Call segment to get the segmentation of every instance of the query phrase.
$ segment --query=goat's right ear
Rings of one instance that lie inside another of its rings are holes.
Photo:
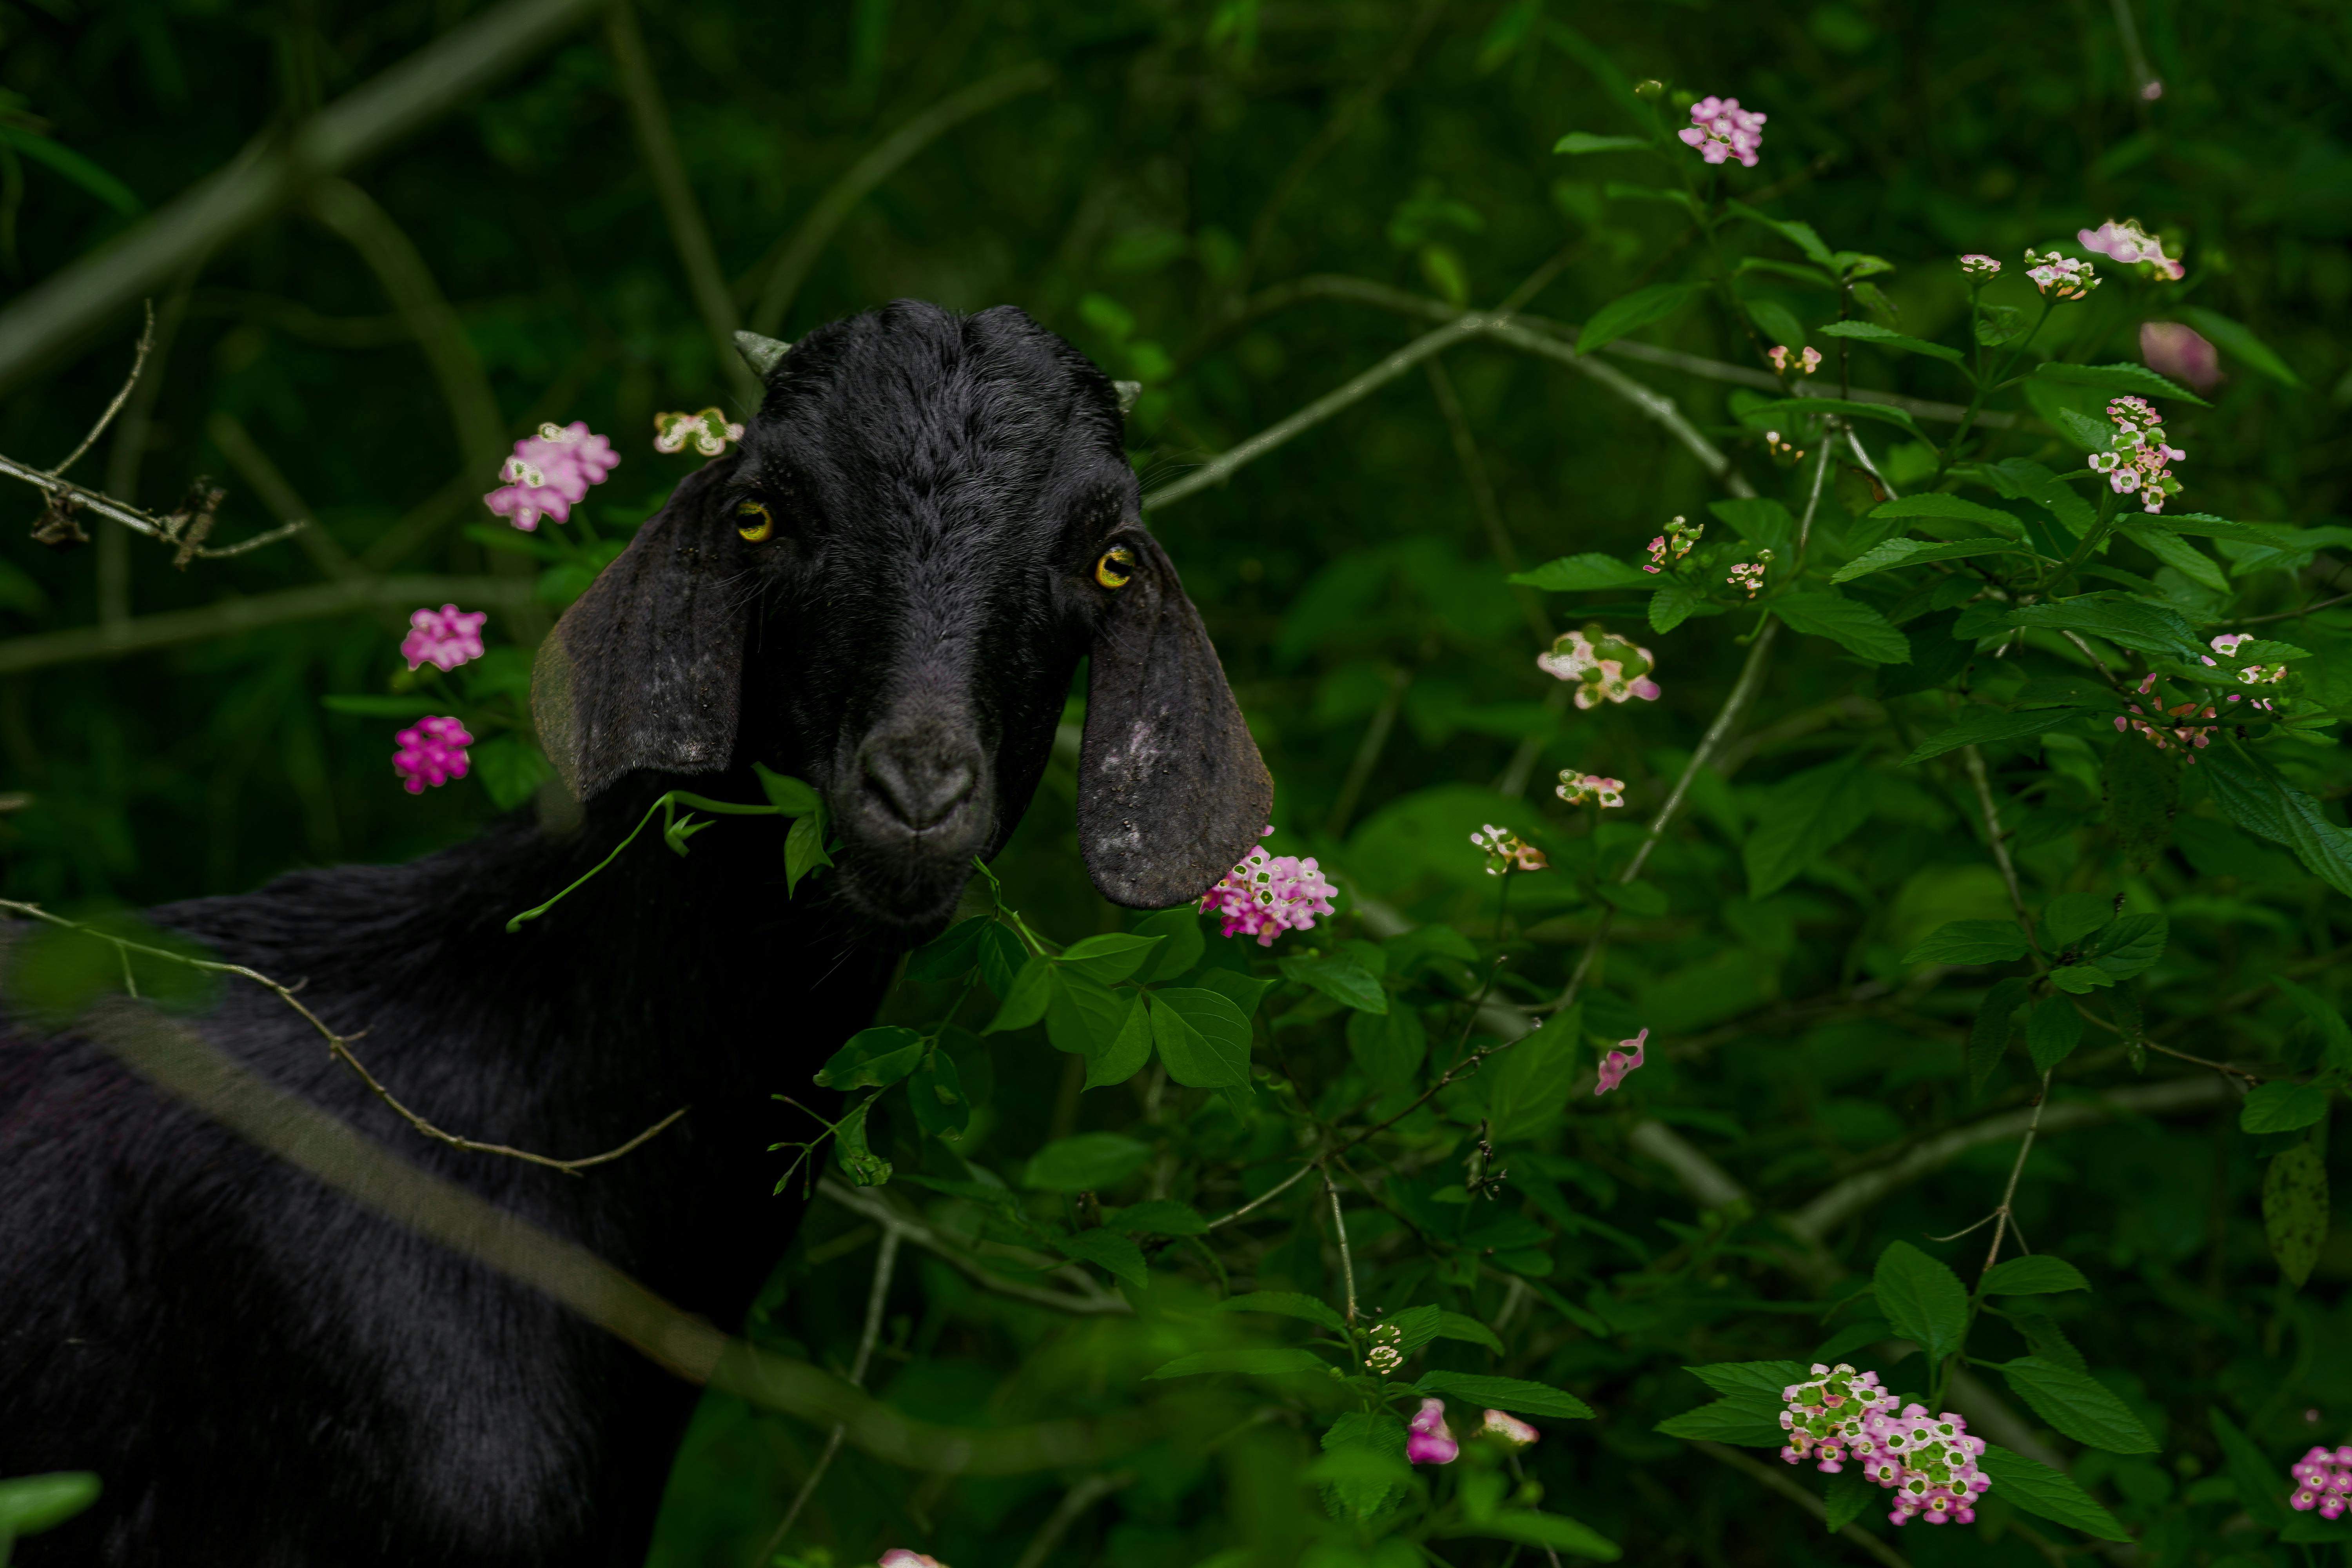
[[[731,454],[714,459],[680,483],[667,502],[562,616],[534,660],[530,706],[541,746],[574,796],[584,802],[630,771],[643,769],[688,773],[719,771],[729,764],[736,739],[749,592],[722,493],[736,458]]]

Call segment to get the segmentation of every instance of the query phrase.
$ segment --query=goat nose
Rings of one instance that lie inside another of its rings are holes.
[[[922,832],[948,818],[974,794],[979,772],[972,758],[961,748],[925,737],[907,736],[877,740],[866,747],[862,763],[867,784],[888,812],[908,829]]]

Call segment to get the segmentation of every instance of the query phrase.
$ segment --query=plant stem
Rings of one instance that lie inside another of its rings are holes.
[[[1324,1187],[1330,1207],[1335,1236],[1343,1268],[1346,1291],[1346,1321],[1350,1331],[1354,1331],[1359,1316],[1356,1279],[1351,1251],[1337,1190],[1327,1170],[1324,1173]]]

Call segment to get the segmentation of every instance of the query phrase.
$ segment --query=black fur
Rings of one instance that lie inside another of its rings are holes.
[[[798,1219],[765,1145],[792,1133],[770,1090],[806,1095],[813,1067],[870,1016],[898,949],[939,929],[978,855],[1001,847],[1039,780],[1076,658],[1097,650],[1080,802],[1090,867],[1108,897],[1139,905],[1193,896],[1254,843],[1271,789],[1173,569],[1140,529],[1112,387],[1076,351],[1009,308],[964,318],[905,301],[812,334],[778,368],[740,450],[692,476],[550,638],[534,704],[547,746],[586,802],[562,830],[518,818],[414,865],[296,873],[253,895],[163,907],[152,918],[266,973],[306,982],[305,997],[424,1116],[467,1135],[566,1156],[610,1148],[682,1103],[693,1112],[636,1153],[578,1177],[426,1142],[394,1117],[273,997],[236,984],[204,1029],[251,1069],[328,1109],[410,1160],[597,1252],[679,1305],[731,1328]],[[89,1468],[107,1488],[90,1514],[20,1546],[20,1563],[254,1567],[637,1563],[693,1391],[533,1292],[402,1230],[153,1091],[87,1041],[15,1020],[0,1037],[0,1475]],[[776,819],[727,819],[678,860],[647,838],[548,917],[508,936],[500,922],[584,871],[667,786],[752,801],[754,759],[818,784],[846,843],[838,868],[786,900]],[[1139,558],[1127,588],[1100,587],[1093,564],[1118,542]],[[777,520],[766,542],[740,540],[737,507],[756,500]]]

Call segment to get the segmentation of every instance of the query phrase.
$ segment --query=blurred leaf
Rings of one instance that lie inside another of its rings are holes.
[[[1499,1356],[1506,1353],[1505,1346],[1494,1331],[1476,1319],[1454,1311],[1442,1311],[1434,1337],[1482,1345]]]
[[[2276,1080],[2261,1085],[2248,1094],[2241,1105],[2240,1126],[2247,1133],[2261,1134],[2292,1131],[2311,1126],[2327,1116],[2332,1090],[2316,1085]]]
[[[1590,1418],[1595,1414],[1588,1405],[1570,1394],[1544,1384],[1517,1379],[1450,1371],[1425,1372],[1417,1382],[1423,1393],[1455,1398],[1478,1406],[1498,1408],[1514,1415],[1564,1418]]]
[[[1833,414],[1852,421],[1855,419],[1896,426],[1923,442],[1927,439],[1906,410],[1891,405],[1827,397],[1806,397],[1780,400],[1765,405],[1761,411],[1777,418],[1803,414]]]
[[[2242,1505],[2255,1523],[2273,1531],[2282,1530],[2295,1517],[2288,1508],[2284,1468],[2271,1462],[2223,1411],[2219,1402],[2208,1405],[2208,1418]]]
[[[83,1471],[61,1471],[0,1480],[0,1546],[14,1537],[26,1537],[47,1531],[84,1511],[100,1495],[101,1484],[98,1474]]]
[[[1583,1065],[1580,1049],[1583,1007],[1575,1005],[1553,1013],[1535,1033],[1519,1040],[1486,1066],[1480,1076],[1487,1080],[1486,1100],[1491,1136],[1497,1142],[1518,1142],[1555,1131],[1561,1124],[1571,1085]]]
[[[2091,1289],[2088,1280],[2072,1265],[2045,1254],[2008,1259],[1989,1271],[1980,1286],[1984,1295],[2032,1295]]]
[[[1241,1311],[1268,1313],[1301,1319],[1317,1324],[1339,1334],[1346,1333],[1346,1321],[1336,1310],[1316,1298],[1294,1292],[1259,1291],[1229,1298],[1216,1305],[1214,1310],[1223,1312]]]
[[[1958,496],[1930,492],[1891,499],[1873,508],[1870,517],[1900,521],[1943,520],[1961,521],[1982,526],[2007,539],[2017,539],[2022,532],[2017,520],[2010,514]]]
[[[960,1073],[953,1059],[945,1050],[930,1050],[908,1080],[908,1100],[917,1121],[926,1134],[950,1142],[959,1141],[968,1129],[971,1109],[961,1085]]]
[[[1587,354],[1635,331],[1677,313],[1703,291],[1705,285],[1691,283],[1651,285],[1612,301],[1592,313],[1580,332],[1576,346],[1579,355]]]
[[[510,734],[493,737],[470,749],[471,775],[479,779],[496,807],[509,811],[530,799],[546,781],[555,776],[553,767],[536,746]]]
[[[1097,1265],[1121,1281],[1140,1289],[1147,1286],[1148,1280],[1142,1254],[1137,1243],[1129,1237],[1105,1229],[1093,1229],[1054,1238],[1054,1246],[1067,1257]]]
[[[1528,571],[1509,575],[1508,583],[1547,591],[1568,592],[1653,586],[1658,579],[1645,574],[1637,566],[1606,554],[1590,553],[1560,558]]]
[[[1559,139],[1552,150],[1557,154],[1581,154],[1622,151],[1646,150],[1652,145],[1647,139],[1634,136],[1614,136],[1577,132],[1567,133]]]
[[[2014,921],[1960,921],[1947,922],[1903,957],[1903,963],[1939,963],[1956,964],[1978,964],[2011,962],[2023,957],[2029,947],[2022,931]]]
[[[2185,306],[2180,310],[2189,322],[2222,352],[2244,362],[2248,367],[2298,392],[2305,386],[2294,372],[2249,329],[2236,321],[2203,307]]]
[[[2034,367],[2034,376],[2065,384],[2093,387],[2104,392],[2150,397],[2168,397],[2204,407],[2211,406],[2203,399],[2146,367],[2127,363],[2096,366],[2045,362]]]
[[[891,1162],[874,1153],[867,1144],[866,1119],[877,1097],[870,1097],[850,1109],[835,1128],[835,1151],[841,1168],[856,1187],[886,1185],[894,1173]]]
[[[1826,323],[1820,331],[1822,335],[1867,341],[1885,347],[1937,358],[1957,365],[1965,362],[1960,351],[1937,343],[1896,332],[1873,323],[1853,321]]]
[[[2013,1015],[2027,998],[2032,981],[2020,975],[2000,981],[1987,992],[1972,1024],[1967,1053],[1967,1064],[1972,1089],[1979,1091],[2006,1050]]]
[[[1050,1142],[1027,1163],[1022,1184],[1034,1190],[1066,1193],[1097,1191],[1112,1187],[1141,1168],[1150,1156],[1150,1146],[1122,1135],[1106,1132],[1086,1132]]]
[[[1795,631],[1830,638],[1858,657],[1876,665],[1909,663],[1911,653],[1909,641],[1877,611],[1863,602],[1831,593],[1807,592],[1786,595],[1769,601],[1769,607]]]
[[[1351,1010],[1347,1020],[1346,1037],[1349,1054],[1374,1089],[1391,1089],[1415,1079],[1426,1056],[1426,1033],[1416,1008],[1401,1002],[1392,1002],[1385,1015]]]
[[[2270,977],[2272,984],[2300,1009],[2319,1033],[2326,1062],[2332,1068],[2352,1072],[2352,1026],[2348,1026],[2342,1014],[2326,999],[2285,976],[2274,973]]]
[[[1201,1352],[1181,1356],[1145,1375],[1147,1381],[1200,1374],[1234,1373],[1263,1376],[1299,1373],[1328,1374],[1330,1370],[1328,1363],[1310,1351],[1286,1348],[1260,1348]]]
[[[852,1037],[815,1074],[814,1081],[822,1087],[835,1089],[888,1086],[907,1077],[920,1060],[926,1045],[923,1036],[912,1029],[893,1025],[866,1028]]]
[[[2084,1026],[2081,1012],[2069,995],[2063,994],[2048,997],[2035,1005],[2029,1016],[2026,1032],[2028,1047],[2036,1070],[2046,1073],[2065,1060],[2079,1045]]]
[[[2273,1158],[2265,1173],[2262,1199],[2266,1237],[2273,1256],[2287,1281],[2298,1289],[2306,1282],[2326,1242],[2329,1220],[2329,1184],[2321,1142],[2324,1133],[2318,1132]],[[2313,1118],[2314,1125],[2323,1128],[2326,1101],[2322,1098],[2321,1118]]]
[[[2061,1472],[1997,1445],[1989,1445],[1979,1460],[1979,1467],[1992,1479],[1993,1489],[2022,1511],[2069,1526],[2100,1540],[2128,1543],[2132,1539],[2118,1522],[2075,1483]]]
[[[1474,1523],[1466,1523],[1444,1532],[1448,1535],[1481,1537],[1551,1549],[1602,1562],[1614,1562],[1622,1556],[1622,1550],[1592,1529],[1563,1515],[1521,1510],[1504,1510]]]
[[[1718,1400],[1659,1422],[1653,1429],[1662,1435],[1696,1441],[1711,1441],[1737,1446],[1777,1448],[1786,1446],[1788,1434],[1776,1421],[1742,1404],[1729,1400]]]
[[[1870,778],[1858,753],[1796,774],[1774,787],[1756,828],[1742,849],[1752,898],[1761,899],[1783,888],[1802,870],[1860,827],[1867,815],[1871,793]]]
[[[1167,1199],[1152,1199],[1121,1208],[1108,1223],[1110,1227],[1131,1234],[1183,1237],[1208,1235],[1208,1223],[1192,1205]]]
[[[1278,967],[1286,978],[1307,986],[1349,1007],[1377,1015],[1389,1011],[1389,998],[1378,980],[1355,958],[1340,954],[1286,957],[1278,961]]]

